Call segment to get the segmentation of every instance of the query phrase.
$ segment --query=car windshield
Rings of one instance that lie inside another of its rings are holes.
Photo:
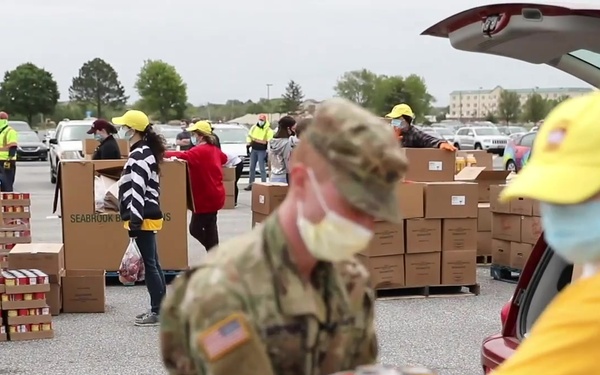
[[[176,137],[181,131],[181,129],[177,127],[160,127],[158,131],[163,137],[167,139],[176,138]]]
[[[19,132],[26,131],[30,131],[32,130],[28,123],[21,121],[10,121],[9,124],[15,131]]]
[[[25,133],[26,132],[22,132],[18,134],[18,142],[40,142],[40,140],[37,134],[33,132],[29,132]]]
[[[600,69],[600,54],[587,50],[583,49],[582,49],[574,51],[569,54],[595,67]]]
[[[500,131],[498,129],[490,127],[491,128],[477,128],[476,130],[476,134],[479,135],[487,136],[494,135],[501,135]]]
[[[451,130],[444,128],[435,128],[435,131],[441,135],[454,135],[454,134]]]
[[[246,144],[246,138],[248,131],[242,128],[215,128],[214,132],[218,137],[221,144]]]
[[[87,134],[87,131],[92,127],[89,125],[75,125],[71,126],[65,126],[61,132],[59,141],[79,141],[88,138],[93,138],[93,134]]]

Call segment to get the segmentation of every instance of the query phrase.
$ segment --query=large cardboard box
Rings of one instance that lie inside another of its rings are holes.
[[[521,242],[533,245],[535,245],[542,234],[543,230],[540,217],[530,216],[532,217],[523,217],[521,223]]]
[[[235,181],[235,172],[236,168],[224,167],[222,168],[223,176],[223,181]]]
[[[477,225],[478,231],[484,232],[491,231],[491,216],[492,218],[490,207],[490,203],[479,203],[478,208]]]
[[[51,315],[55,316],[59,315],[62,310],[62,289],[61,285],[52,283],[50,286],[50,291],[46,295],[46,301],[50,310]]]
[[[261,214],[268,215],[276,209],[283,201],[287,195],[288,185],[284,183],[266,182],[265,183],[259,182],[252,183],[252,200],[251,207],[253,212],[256,212]]]
[[[478,187],[476,183],[462,182],[432,182],[427,184],[425,198],[425,218],[477,218],[478,212]]]
[[[402,215],[404,219],[417,218],[422,218],[424,214],[425,184],[416,182],[399,182],[397,189],[397,197]]]
[[[492,215],[492,235],[494,239],[504,240],[511,242],[521,242],[521,223],[522,217],[519,215],[502,214],[494,213]]]
[[[405,254],[405,281],[407,287],[424,286],[430,286],[439,285],[441,280],[441,252],[436,252],[434,253]]]
[[[436,181],[453,181],[455,169],[455,153],[444,150],[429,148],[403,148],[409,163],[409,167],[404,179],[408,181],[432,182]]]
[[[83,161],[65,161],[60,164],[54,200],[55,213],[60,202],[64,249],[65,265],[66,270],[87,269],[95,269],[111,271],[117,271],[129,239],[118,212],[95,213],[94,194],[94,175],[99,174],[116,175],[124,167],[125,159],[117,160]],[[189,185],[186,162],[181,161],[164,161],[161,165],[160,183],[161,189],[161,207],[164,219],[163,228],[157,233],[158,250],[162,268],[166,270],[183,270],[188,268],[187,218],[187,206],[193,207],[193,202],[188,194]]]
[[[405,286],[404,277],[404,255],[395,255],[371,257],[359,254],[358,257],[368,270],[370,274],[371,284],[375,289],[397,288]]]
[[[63,312],[68,313],[100,313],[105,312],[105,272],[102,270],[68,270],[63,281]]]
[[[94,153],[97,147],[99,146],[100,142],[94,139],[85,139],[81,142],[83,142],[83,149],[82,151],[86,159],[90,160]],[[122,158],[127,158],[129,154],[129,143],[126,139],[115,138],[117,142],[120,152]]]
[[[363,255],[372,256],[370,257],[379,256],[394,255],[403,254],[405,249],[404,246],[404,224],[402,223],[397,224],[385,222],[376,222],[374,228],[374,236],[369,245],[365,250],[361,252]]]
[[[224,209],[235,209],[235,181],[229,180],[231,181],[228,181],[224,180],[223,183],[225,191],[225,202],[223,208]]]
[[[475,250],[477,247],[477,219],[442,219],[442,251]]]
[[[508,241],[492,239],[492,255],[493,263],[499,265],[510,266],[511,262],[510,253],[511,255],[511,243]]]
[[[472,285],[477,283],[476,267],[476,250],[454,250],[452,251],[444,251],[441,255],[441,285]]]
[[[510,203],[502,203],[498,200],[501,192],[507,184],[502,184],[500,185],[490,185],[490,208],[492,212],[499,213],[510,213]]]
[[[524,267],[533,249],[533,245],[529,244],[519,243],[515,242],[511,242],[510,247],[510,261],[509,265],[513,268],[522,270]]]
[[[17,244],[10,252],[8,257],[10,269],[37,269],[45,273],[56,280],[50,281],[60,285],[60,278],[64,271],[64,261],[63,244],[59,243],[32,243],[30,244]]]
[[[442,245],[442,225],[440,219],[418,219],[408,219],[405,221],[406,235],[406,245],[405,247],[406,253],[428,253],[441,251]]]
[[[517,198],[509,202],[509,209],[511,214],[514,214],[526,216],[532,216],[533,212],[533,200],[526,198]]]
[[[478,184],[478,202],[490,202],[490,187],[493,185],[502,184],[506,182],[506,178],[511,171],[504,171],[488,170],[484,167],[476,166],[478,167],[466,167],[459,172],[455,177],[455,181],[473,182]]]
[[[487,232],[477,232],[477,256],[487,256],[492,255],[492,235],[491,231]]]

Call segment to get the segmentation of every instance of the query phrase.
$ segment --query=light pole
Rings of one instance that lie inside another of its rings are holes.
[[[269,106],[269,115],[268,113],[269,118],[269,122],[271,122],[271,111],[272,113],[270,106],[271,108],[270,97],[270,89],[273,84],[268,83],[266,84],[267,94],[267,102]]]

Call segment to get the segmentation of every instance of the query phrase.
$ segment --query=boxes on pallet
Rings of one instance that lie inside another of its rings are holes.
[[[430,182],[441,181],[453,181],[455,169],[455,153],[439,149],[423,148],[402,148],[408,160],[409,166],[405,178],[408,181]]]
[[[390,288],[399,288],[405,286],[404,275],[404,227],[403,223],[376,222],[374,229],[374,236],[367,248],[358,255],[359,259],[369,271],[373,287],[377,289]]]
[[[54,337],[54,332],[52,324],[52,318],[46,300],[46,295],[50,290],[50,279],[46,273],[36,269],[21,269],[17,270],[6,270],[1,272],[0,283],[4,285],[4,292],[2,296],[1,306],[3,313],[4,323],[10,341],[50,338]]]
[[[256,182],[252,184],[252,198],[251,202],[252,216],[252,227],[261,222],[273,212],[283,201],[287,195],[288,185],[284,183],[268,182],[263,183],[261,182]]]
[[[486,203],[490,201],[490,188],[491,186],[505,183],[507,177],[510,173],[510,171],[504,171],[488,170],[484,167],[477,166],[475,167],[467,167],[461,170],[455,177],[455,181],[472,182],[477,183],[479,191],[478,201]]]
[[[230,168],[224,167],[222,168],[223,174],[223,182],[225,190],[225,203],[223,209],[235,209],[235,168]]]

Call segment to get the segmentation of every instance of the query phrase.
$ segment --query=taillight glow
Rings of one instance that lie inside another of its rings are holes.
[[[502,307],[501,311],[500,316],[502,327],[504,327],[506,323],[508,316],[511,304],[511,301],[509,301]]]

